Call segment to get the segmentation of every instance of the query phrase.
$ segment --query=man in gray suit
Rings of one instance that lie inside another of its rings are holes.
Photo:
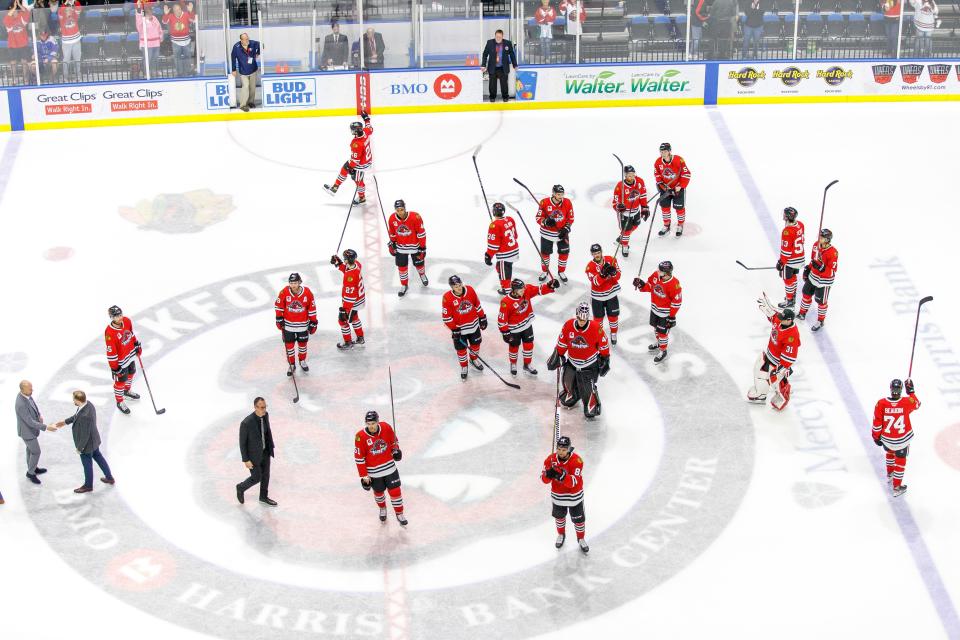
[[[26,454],[27,468],[26,477],[34,484],[41,484],[38,474],[46,473],[47,469],[38,466],[41,450],[38,440],[41,431],[56,431],[57,427],[53,425],[48,426],[44,424],[42,416],[32,396],[33,389],[31,381],[24,380],[19,383],[20,391],[15,402],[18,435],[23,440],[26,447]]]
[[[73,401],[77,409],[76,414],[56,424],[58,428],[71,423],[73,437],[76,449],[80,456],[84,471],[84,484],[73,491],[76,493],[85,493],[93,491],[93,473],[92,468],[94,460],[103,473],[102,482],[113,485],[115,481],[106,460],[99,450],[101,438],[97,428],[95,407],[88,402],[84,390],[73,391]]]

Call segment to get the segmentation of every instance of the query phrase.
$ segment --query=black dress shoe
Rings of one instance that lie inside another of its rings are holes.
[[[100,480],[102,482],[109,485],[113,485],[115,484],[115,480],[116,479],[112,478],[101,477]]]
[[[39,478],[35,475],[34,474],[26,473],[26,476],[32,483],[37,484],[41,484],[41,482]]]
[[[259,500],[260,502],[269,506],[277,506],[278,503],[274,500],[269,498],[270,497],[261,497]]]
[[[35,472],[37,475],[46,473],[48,470],[45,468],[36,467]]]
[[[240,504],[244,504],[244,493],[239,484],[237,485],[236,486],[236,493],[238,501]]]
[[[82,486],[75,489],[74,488],[74,493],[78,493],[79,494],[91,492],[94,490],[92,488],[88,488],[84,486]]]

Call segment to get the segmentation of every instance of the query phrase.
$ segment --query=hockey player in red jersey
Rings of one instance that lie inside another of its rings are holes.
[[[645,282],[639,277],[634,277],[633,286],[640,291],[649,291],[651,296],[651,309],[648,323],[655,329],[656,343],[648,345],[648,352],[657,354],[654,359],[655,363],[659,364],[667,357],[668,339],[669,332],[676,324],[676,317],[682,305],[682,288],[679,281],[673,274],[673,266],[671,261],[663,261],[658,266],[658,270],[653,272]]]
[[[356,344],[365,344],[364,333],[358,310],[365,305],[365,293],[362,275],[362,266],[357,259],[357,254],[353,249],[348,249],[343,252],[343,260],[334,254],[331,258],[331,264],[343,273],[342,294],[342,300],[338,318],[342,336],[343,342],[337,344],[337,348],[343,350],[351,349],[354,345],[351,332],[351,326],[356,335]]]
[[[620,291],[619,281],[621,276],[621,271],[615,258],[611,256],[604,256],[600,244],[593,244],[590,248],[592,259],[586,266],[586,273],[590,286],[593,318],[602,326],[604,317],[607,316],[610,332],[610,344],[617,345],[618,319],[620,312],[618,295]]]
[[[627,164],[623,169],[623,179],[615,187],[613,195],[613,209],[617,213],[618,227],[620,231],[617,241],[622,246],[622,253],[624,257],[629,257],[629,240],[632,233],[641,223],[649,218],[650,214],[644,180],[636,176],[635,168]]]
[[[605,334],[600,321],[590,319],[590,307],[583,301],[577,307],[575,317],[567,321],[562,327],[555,350],[548,363],[548,369],[555,370],[562,364],[560,401],[566,408],[574,407],[578,399],[582,401],[584,416],[589,420],[601,414],[601,405],[597,389],[598,378],[608,374],[610,367],[610,353]]]
[[[483,370],[483,365],[477,358],[482,340],[481,331],[487,328],[488,322],[477,295],[473,287],[464,284],[458,275],[452,275],[449,279],[450,291],[445,292],[442,298],[442,319],[447,328],[451,330],[453,342],[461,368],[460,374],[461,380],[466,380],[468,375],[468,349],[470,364],[479,371]]]
[[[345,162],[332,186],[324,184],[324,190],[333,196],[337,192],[341,184],[346,180],[348,175],[353,179],[357,186],[357,193],[353,204],[362,204],[366,203],[365,192],[364,172],[372,165],[372,149],[369,141],[373,132],[370,117],[366,112],[361,112],[362,122],[354,122],[350,124],[350,129],[354,137],[350,143],[350,159]]]
[[[573,453],[574,448],[569,437],[561,435],[556,442],[556,452],[548,456],[544,462],[540,477],[543,484],[551,484],[552,514],[555,520],[558,535],[554,546],[559,550],[565,542],[565,529],[567,512],[569,511],[571,519],[574,524],[578,544],[582,553],[589,553],[589,548],[585,539],[585,520],[582,469],[584,460],[577,454]]]
[[[561,184],[553,185],[551,197],[542,199],[539,204],[536,221],[540,227],[541,267],[540,282],[544,282],[548,276],[550,256],[556,242],[558,254],[558,278],[564,283],[568,281],[565,271],[570,250],[569,236],[574,220],[574,213],[571,201],[564,197],[565,190]]]
[[[355,439],[355,461],[363,490],[373,490],[375,501],[379,509],[380,522],[385,522],[387,518],[385,491],[389,494],[396,517],[400,525],[405,526],[409,523],[405,517],[401,489],[401,482],[396,463],[402,459],[402,452],[394,430],[390,424],[379,420],[378,412],[370,410],[365,414],[365,427],[357,432]]]
[[[676,211],[677,215],[677,224],[676,237],[682,236],[685,220],[685,198],[686,190],[691,178],[690,171],[682,157],[673,155],[671,144],[666,142],[659,145],[660,157],[655,161],[654,168],[655,179],[660,197],[660,205],[664,226],[662,230],[658,232],[658,236],[664,236],[669,233],[671,226],[671,204]]]
[[[910,414],[921,406],[915,394],[913,381],[909,378],[902,382],[898,378],[890,382],[890,397],[879,400],[875,407],[872,431],[874,443],[884,448],[887,476],[891,484],[893,496],[898,497],[907,491],[907,485],[903,484],[904,472],[909,449],[909,442],[913,436]],[[908,397],[900,397],[905,386]]]
[[[288,365],[287,376],[292,376],[295,370],[294,351],[294,343],[297,343],[297,355],[301,369],[305,372],[310,371],[307,362],[307,349],[308,337],[316,332],[318,326],[315,299],[310,289],[303,286],[299,273],[291,273],[288,279],[288,286],[281,290],[275,302],[276,327],[282,332],[282,338],[285,346]]]
[[[390,217],[388,223],[388,231],[389,237],[388,248],[391,255],[395,257],[395,263],[398,268],[401,286],[397,296],[403,297],[408,289],[408,266],[411,258],[418,273],[423,286],[428,286],[429,283],[425,272],[426,234],[422,218],[419,213],[412,211],[407,212],[404,200],[400,199],[395,201],[395,211]]]
[[[140,395],[130,390],[136,373],[136,357],[142,353],[141,343],[134,333],[131,320],[124,316],[119,306],[114,305],[109,308],[108,313],[111,320],[105,330],[106,353],[113,380],[113,388],[117,407],[123,414],[129,414],[130,410],[125,403],[124,398],[138,400]]]
[[[511,281],[511,292],[501,300],[498,322],[499,329],[508,347],[511,375],[517,375],[517,357],[519,346],[523,345],[523,370],[532,375],[537,375],[537,370],[532,367],[534,336],[532,321],[534,317],[532,298],[539,295],[546,295],[560,287],[556,279],[540,286],[528,285],[518,278]]]
[[[817,322],[810,328],[814,331],[818,331],[823,327],[828,306],[829,293],[834,283],[838,264],[838,253],[836,248],[832,246],[833,232],[825,228],[821,230],[819,239],[811,251],[811,261],[804,269],[803,277],[804,281],[798,317],[803,321],[814,297],[818,303],[817,316]]]
[[[783,280],[785,288],[785,301],[777,305],[781,308],[792,308],[795,304],[797,285],[797,275],[804,267],[805,262],[804,237],[804,224],[797,219],[798,213],[794,207],[786,207],[783,212],[783,217],[785,224],[781,237],[780,255],[775,267]]]
[[[781,410],[789,403],[791,387],[788,380],[799,353],[800,337],[793,310],[789,308],[777,310],[765,295],[757,300],[760,309],[773,325],[766,349],[758,356],[754,370],[754,385],[747,391],[747,401],[764,405],[771,388],[774,392],[770,402],[774,409]]]
[[[517,231],[515,221],[510,217],[505,217],[505,207],[501,202],[495,202],[492,207],[493,219],[489,225],[487,237],[487,249],[484,256],[485,265],[491,266],[495,260],[500,284],[499,295],[506,295],[509,289],[512,273],[513,263],[519,259],[519,245],[517,241]]]

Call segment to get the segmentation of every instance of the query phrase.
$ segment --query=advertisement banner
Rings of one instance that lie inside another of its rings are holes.
[[[536,72],[519,71],[518,76],[522,100],[536,102],[630,102],[658,104],[703,104],[705,82],[705,66],[700,64],[682,64],[668,65],[659,64],[653,65],[556,67],[540,69]]]
[[[947,62],[922,63],[909,61],[872,62],[843,61],[719,64],[717,103],[844,101],[849,100],[923,100],[956,99],[960,96],[960,77],[952,72],[955,65]]]
[[[376,73],[370,74],[372,97],[371,101],[375,106],[375,111],[384,112],[382,108],[397,107],[427,107],[437,105],[477,104],[482,102],[482,76],[479,68],[469,70],[448,70]]]

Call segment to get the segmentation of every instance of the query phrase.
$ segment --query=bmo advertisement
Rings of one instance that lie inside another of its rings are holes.
[[[482,102],[482,76],[479,68],[464,70],[447,70],[393,73],[370,73],[372,89],[372,106],[374,110],[391,107],[420,107],[432,105],[475,104]]]

